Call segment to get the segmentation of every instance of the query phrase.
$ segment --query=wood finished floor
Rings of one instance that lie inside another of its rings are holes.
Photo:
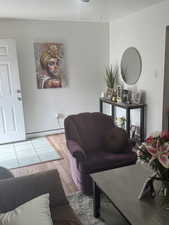
[[[53,169],[57,169],[59,171],[60,177],[62,181],[63,187],[67,196],[77,191],[77,189],[71,177],[69,164],[67,152],[68,151],[66,145],[65,138],[64,134],[57,134],[55,135],[48,136],[48,140],[59,153],[63,158],[64,159],[53,161],[47,162],[30,166],[14,169],[11,170],[13,174],[17,177],[21,176],[28,175],[35,173]]]

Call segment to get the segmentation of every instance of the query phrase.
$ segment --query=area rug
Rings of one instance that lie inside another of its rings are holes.
[[[104,222],[99,219],[96,219],[93,215],[93,202],[92,197],[85,196],[85,195],[80,192],[79,192],[74,193],[74,194],[67,197],[71,207],[72,207],[75,213],[79,218],[83,225],[107,225]]]
[[[0,145],[0,166],[10,169],[36,164],[48,161],[61,159],[61,157],[59,154],[48,141],[46,137],[42,137],[40,138],[32,139],[28,141],[20,142],[12,144],[10,144]]]

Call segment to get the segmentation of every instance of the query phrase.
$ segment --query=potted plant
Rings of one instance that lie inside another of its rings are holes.
[[[117,64],[114,67],[114,69],[112,65],[108,66],[106,66],[106,70],[105,79],[107,87],[106,97],[109,97],[107,98],[112,99],[112,96],[113,98],[115,91],[116,93],[116,89],[115,88],[117,83],[117,79],[119,75],[119,68]],[[111,92],[111,94],[112,92],[111,97],[109,93]]]
[[[107,86],[107,87],[112,89],[115,88],[116,83],[119,73],[119,68],[117,64],[116,64],[113,69],[112,65],[106,67],[106,73],[105,78]]]

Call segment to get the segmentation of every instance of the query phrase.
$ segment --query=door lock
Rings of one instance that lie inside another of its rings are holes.
[[[21,97],[17,97],[18,100],[21,101],[22,101],[22,98]]]

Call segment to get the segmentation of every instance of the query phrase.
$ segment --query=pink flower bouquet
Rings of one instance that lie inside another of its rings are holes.
[[[169,179],[169,132],[167,131],[159,133],[156,132],[154,135],[149,136],[145,141],[145,142],[141,144],[142,145],[138,147],[138,159],[139,159],[144,162],[149,164],[152,169],[157,173],[158,177],[162,179],[163,180],[168,181]]]

